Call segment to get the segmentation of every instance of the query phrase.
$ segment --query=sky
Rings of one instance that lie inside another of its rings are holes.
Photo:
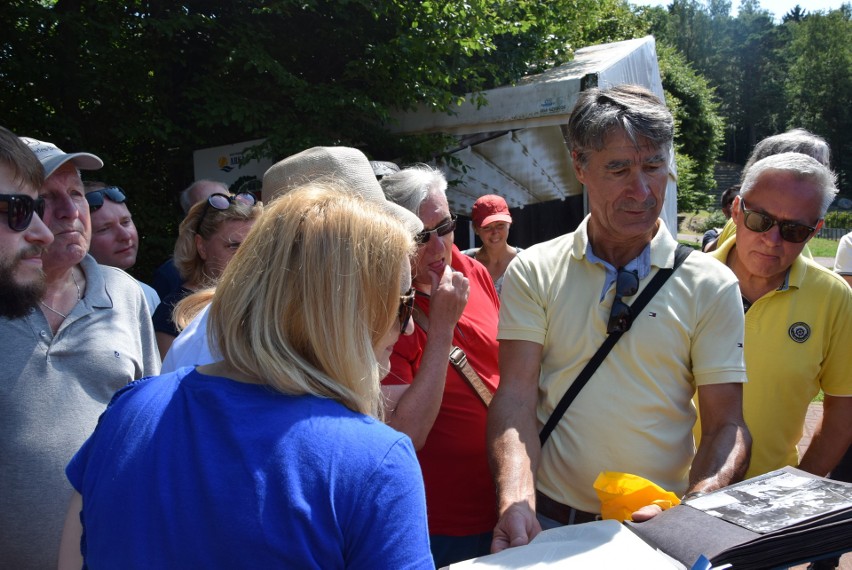
[[[844,0],[760,0],[761,7],[773,13],[776,21],[780,21],[781,17],[792,9],[798,4],[805,10],[809,12],[821,10],[826,11],[833,9],[839,9]],[[628,0],[631,4],[638,5],[667,6],[672,1],[656,0]],[[737,13],[740,2],[739,0],[731,0],[732,8],[731,13],[734,17]]]

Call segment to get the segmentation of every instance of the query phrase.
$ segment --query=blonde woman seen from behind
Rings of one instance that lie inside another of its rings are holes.
[[[429,549],[423,482],[410,438],[380,423],[380,380],[398,336],[412,333],[409,258],[413,243],[410,232],[377,205],[332,188],[308,185],[273,201],[222,275],[210,309],[211,332],[224,361],[136,382],[117,395],[95,432],[66,469],[75,491],[63,538],[63,567],[80,567],[81,520],[86,522],[82,545],[88,566],[114,568],[434,568]]]

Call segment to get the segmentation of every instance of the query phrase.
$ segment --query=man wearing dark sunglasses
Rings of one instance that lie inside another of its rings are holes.
[[[739,281],[745,313],[745,360],[749,381],[744,387],[744,415],[753,437],[752,457],[747,476],[753,477],[789,464],[824,477],[836,466],[852,439],[852,291],[836,274],[802,255],[803,248],[823,224],[823,218],[837,192],[833,172],[812,157],[797,153],[782,153],[762,159],[746,170],[740,196],[734,200],[732,216],[737,232],[711,254],[732,269]],[[797,449],[809,404],[820,389],[825,393],[822,422],[801,461]]]
[[[500,318],[500,386],[489,409],[488,442],[498,493],[499,520],[492,545],[494,552],[526,543],[544,528],[595,520],[602,508],[592,484],[603,470],[638,474],[679,495],[709,491],[741,478],[748,462],[749,436],[742,418],[742,382],[746,381],[742,352],[743,322],[735,276],[698,252],[687,257],[637,315],[630,307],[661,268],[673,268],[677,242],[659,217],[670,173],[673,118],[660,99],[642,86],[623,85],[606,89],[591,88],[580,93],[566,129],[575,176],[586,188],[590,213],[574,232],[521,251],[507,269],[502,290]],[[616,342],[542,445],[538,431],[608,336],[618,334]],[[691,400],[697,391],[702,408],[710,411],[701,420],[702,441],[697,451],[693,445],[694,407]],[[661,510],[649,505],[633,513],[634,520],[646,520]]]
[[[412,335],[400,337],[393,349],[390,374],[383,380],[382,390],[386,398],[386,423],[411,437],[417,450],[425,481],[432,553],[437,567],[487,554],[496,517],[494,513],[494,487],[490,475],[484,441],[487,407],[471,383],[447,357],[455,347],[461,349],[467,362],[480,380],[480,389],[493,393],[498,383],[496,332],[499,301],[489,273],[484,266],[461,253],[453,242],[456,220],[449,208],[446,196],[447,181],[440,171],[421,165],[384,176],[380,183],[388,199],[418,215],[425,228],[415,236],[417,248],[412,261],[413,284],[416,290],[414,321],[417,325]]]
[[[758,161],[769,156],[786,152],[792,152],[801,153],[812,157],[825,166],[829,168],[831,150],[826,140],[820,136],[799,127],[785,132],[767,137],[758,142],[752,150],[744,167],[742,173],[743,178],[752,165]],[[703,251],[711,252],[728,239],[736,232],[736,226],[729,216],[727,221],[715,240],[703,246]],[[811,259],[813,257],[806,244],[802,253]]]
[[[36,307],[44,289],[44,276],[41,259],[43,253],[53,240],[53,236],[40,217],[44,212],[44,204],[37,194],[43,182],[43,169],[28,147],[6,129],[0,126],[0,293],[0,317],[8,319],[23,317]]]
[[[99,157],[89,153],[65,153],[54,144],[29,138],[20,138],[42,165],[44,181],[39,191],[44,201],[44,222],[54,238],[41,258],[46,283],[37,307],[16,319],[0,319],[0,331],[7,364],[0,368],[0,431],[10,436],[0,438],[0,457],[15,459],[0,461],[0,529],[14,529],[15,533],[0,532],[0,558],[5,566],[17,568],[55,567],[60,534],[71,489],[63,469],[88,436],[114,393],[132,380],[160,371],[151,319],[143,293],[131,276],[113,267],[101,266],[88,253],[91,231],[89,207],[78,169],[95,170],[104,166]],[[30,225],[41,216],[33,215]]]

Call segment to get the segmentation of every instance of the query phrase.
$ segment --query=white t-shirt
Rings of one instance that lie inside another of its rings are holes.
[[[165,357],[161,370],[161,374],[172,372],[182,367],[203,365],[212,363],[222,359],[217,355],[213,354],[207,336],[207,325],[210,305],[207,305],[187,326],[175,339]]]
[[[852,275],[852,232],[845,235],[840,239],[836,255],[834,267],[834,271],[841,275]]]

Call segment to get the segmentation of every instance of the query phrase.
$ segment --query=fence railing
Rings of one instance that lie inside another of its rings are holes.
[[[848,229],[840,228],[829,228],[823,227],[818,233],[816,237],[818,237],[837,241],[852,230]]]

